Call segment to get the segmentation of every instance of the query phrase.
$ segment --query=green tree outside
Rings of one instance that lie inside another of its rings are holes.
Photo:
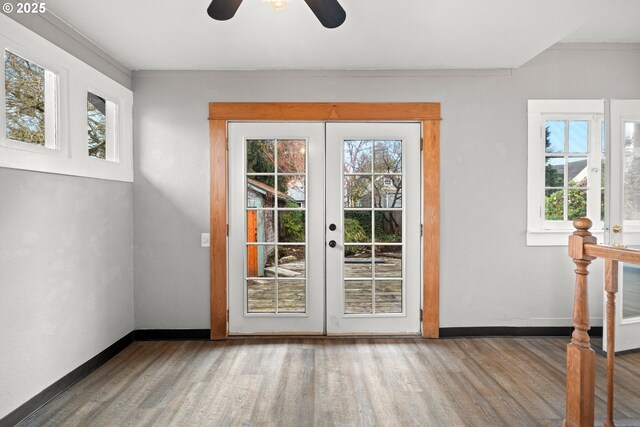
[[[9,51],[4,51],[6,115],[7,138],[30,144],[45,145],[45,70],[34,63]],[[92,94],[88,94],[87,112],[88,134],[88,150],[89,155],[100,158],[106,158],[106,127],[105,100]]]
[[[14,140],[32,144],[45,145],[45,70],[35,64],[5,50],[4,58],[5,72],[6,121],[7,131],[7,138]]]

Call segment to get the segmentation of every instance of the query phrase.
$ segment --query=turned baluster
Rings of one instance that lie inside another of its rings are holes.
[[[607,259],[605,261],[605,288],[607,295],[607,302],[606,306],[607,314],[607,384],[607,414],[604,423],[604,427],[614,427],[613,411],[614,391],[614,368],[615,346],[615,318],[616,314],[615,301],[615,296],[618,291],[618,261]]]
[[[595,353],[591,347],[588,332],[590,328],[589,321],[587,277],[589,263],[596,258],[584,254],[584,243],[598,243],[589,231],[593,223],[587,218],[577,218],[573,223],[576,230],[569,238],[568,252],[576,266],[576,278],[574,295],[573,322],[574,329],[571,341],[567,346],[566,415],[564,425],[568,427],[594,426],[595,370]]]

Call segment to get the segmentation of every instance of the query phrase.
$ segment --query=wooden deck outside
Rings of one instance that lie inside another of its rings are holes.
[[[565,363],[567,338],[491,338],[427,340],[411,338],[305,338],[233,339],[223,342],[196,341],[186,342],[135,342],[92,374],[77,383],[27,419],[23,426],[192,426],[213,425],[354,426],[369,425],[392,426],[559,426],[564,415],[565,393]],[[616,370],[616,421],[618,426],[640,426],[640,352],[618,356]],[[597,355],[596,421],[601,423],[605,410],[605,358]]]
[[[400,257],[388,255],[375,257],[375,273],[376,277],[375,294],[373,294],[371,282],[371,267],[370,258],[358,262],[345,264],[345,277],[361,279],[346,282],[345,286],[346,290],[345,302],[347,314],[356,314],[371,313],[374,305],[377,313],[402,313],[402,282],[392,277],[401,277],[402,261]],[[286,271],[286,275],[279,280],[277,293],[278,303],[278,311],[282,313],[297,313],[304,312],[306,299],[304,282],[295,280],[305,277],[305,264],[303,259],[281,264],[278,266],[280,272]],[[266,278],[263,280],[253,280],[248,286],[248,311],[254,313],[273,313],[276,309],[276,291],[274,281]],[[273,276],[274,266],[266,269],[269,276]]]

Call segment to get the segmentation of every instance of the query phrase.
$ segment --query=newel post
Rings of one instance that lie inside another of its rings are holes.
[[[573,318],[574,330],[572,334],[571,342],[567,345],[566,416],[564,424],[568,427],[594,426],[595,369],[595,354],[590,344],[589,329],[588,291],[587,284],[588,267],[591,262],[595,258],[584,254],[584,243],[598,243],[589,231],[593,223],[587,218],[578,218],[572,223],[577,230],[569,237],[568,252],[576,266],[576,278],[574,295]]]

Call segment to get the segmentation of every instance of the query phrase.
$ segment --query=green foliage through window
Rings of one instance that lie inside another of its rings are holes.
[[[367,234],[361,224],[357,219],[353,218],[345,218],[344,221],[345,236],[344,238],[345,242],[367,242]],[[347,246],[345,250],[347,255],[351,255],[355,253],[358,247],[356,246]]]
[[[5,81],[6,119],[7,138],[23,142],[45,146],[45,70],[37,65],[23,58],[8,51],[4,51]]]
[[[581,217],[587,216],[587,197],[585,189],[576,188],[567,190],[567,219],[572,220]],[[547,220],[564,220],[564,194],[565,190],[561,189],[547,191],[545,202],[545,212]],[[568,182],[570,187],[582,187],[586,186],[586,177],[583,180],[577,183],[573,181]],[[604,209],[604,205],[600,208]]]
[[[553,152],[561,155],[558,156],[547,157],[545,168],[545,212],[544,219],[554,221],[572,220],[581,217],[587,216],[587,188],[588,182],[586,176],[577,181],[570,177],[577,177],[581,173],[576,174],[575,165],[579,165],[581,161],[581,157],[569,157],[565,154],[555,151]],[[548,153],[551,145],[550,136],[551,133],[548,125],[545,130],[545,149]],[[559,159],[562,163],[553,164],[550,160]],[[601,201],[601,212],[604,212],[604,197]],[[566,177],[567,181],[565,184],[565,170],[572,174]],[[574,172],[569,172],[573,164]],[[584,159],[586,168],[586,158]]]
[[[274,173],[274,140],[248,140],[246,149],[247,151],[247,173]]]
[[[106,133],[106,123],[107,119],[106,112],[106,102],[104,98],[97,96],[88,91],[87,104],[88,132],[88,152],[90,156],[102,159],[106,159],[106,146],[107,142]]]
[[[291,210],[293,211],[279,211],[278,216],[279,216],[278,237],[279,242],[305,242],[305,211]],[[284,207],[291,208],[296,208],[298,207],[296,203],[291,201],[287,201]]]

